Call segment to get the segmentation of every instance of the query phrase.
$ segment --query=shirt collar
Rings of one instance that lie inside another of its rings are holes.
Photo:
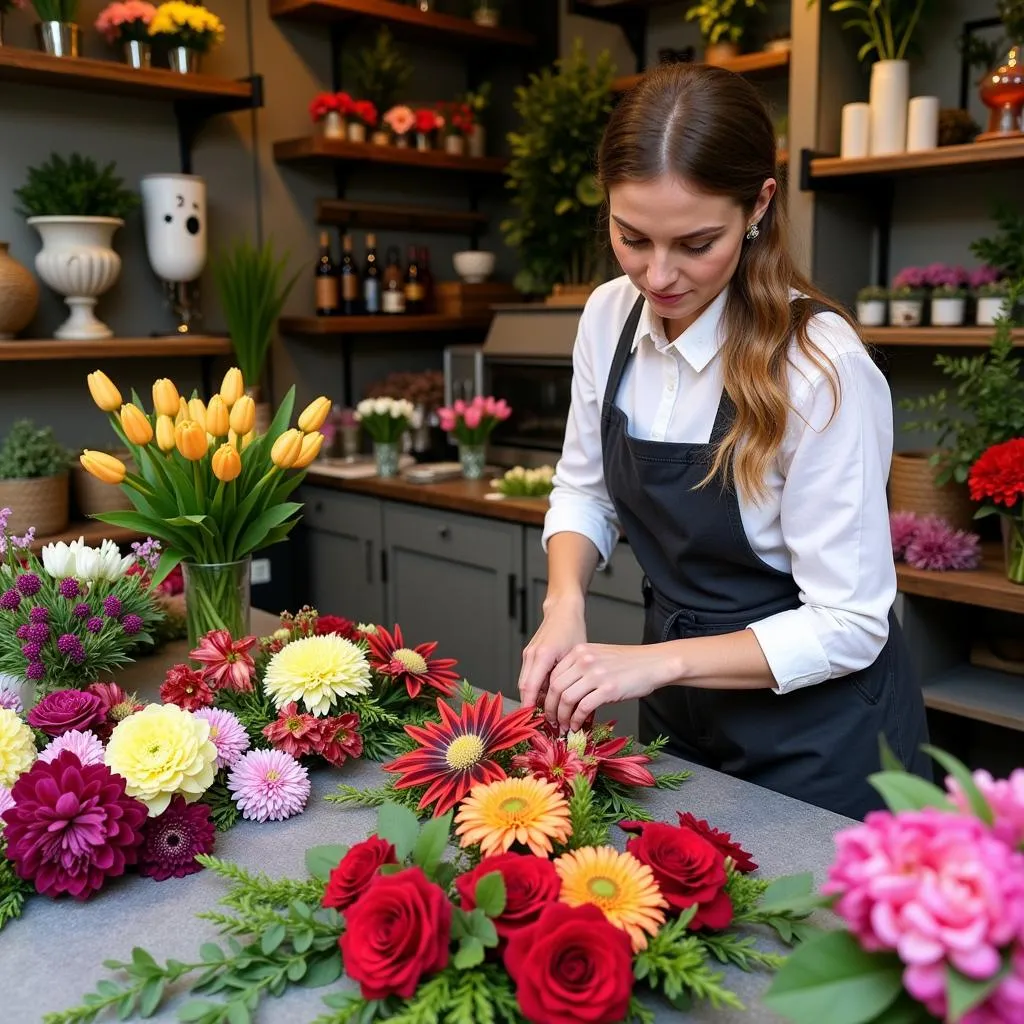
[[[698,372],[702,371],[712,360],[723,344],[720,328],[728,293],[726,286],[694,323],[673,342],[667,341],[660,318],[653,315],[649,304],[645,302],[634,337],[631,351],[635,351],[644,338],[649,338],[660,353],[672,347]]]

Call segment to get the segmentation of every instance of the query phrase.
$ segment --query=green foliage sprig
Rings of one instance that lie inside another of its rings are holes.
[[[53,21],[65,23],[74,23],[77,17],[78,9],[78,0],[32,0],[32,5],[41,22]]]
[[[14,192],[20,203],[17,212],[24,216],[98,216],[124,218],[140,204],[137,193],[125,187],[123,179],[115,175],[115,161],[100,168],[92,158],[73,152],[67,160],[55,152],[44,164],[28,169],[26,183]]]
[[[37,428],[31,420],[23,419],[14,423],[0,447],[0,479],[43,478],[67,473],[71,452],[58,442],[51,427]]]
[[[1000,271],[1007,277],[1015,279],[1024,279],[1024,212],[1007,203],[1003,202],[994,205],[992,216],[998,230],[992,236],[979,238],[970,244],[970,251],[986,265]]]
[[[756,13],[764,13],[767,8],[762,0],[703,0],[687,9],[685,16],[686,21],[697,21],[705,44],[710,46],[724,42],[739,43],[750,27]]]
[[[902,60],[908,57],[913,47],[914,36],[929,0],[834,0],[829,7],[830,12],[848,14],[841,27],[863,33],[867,38],[858,51],[858,60],[863,61],[872,58],[878,60]],[[809,8],[817,0],[808,0]]]
[[[413,71],[412,66],[396,46],[392,35],[386,26],[382,26],[377,33],[373,47],[361,47],[345,53],[344,70],[346,81],[350,81],[356,99],[368,99],[373,102],[380,116],[389,109],[407,86]]]

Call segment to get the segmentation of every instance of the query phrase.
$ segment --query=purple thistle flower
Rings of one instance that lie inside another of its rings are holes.
[[[32,661],[36,659],[40,656],[42,649],[42,645],[36,641],[31,641],[21,646],[21,651],[23,655],[27,660]]]
[[[27,623],[18,627],[15,633],[17,639],[25,641],[30,639],[31,631],[31,626]]]
[[[95,634],[101,631],[105,622],[102,618],[94,616],[87,621],[86,626],[88,631]]]
[[[78,637],[73,634],[63,634],[58,639],[57,646],[60,653],[70,658],[74,663],[79,664],[85,659],[85,651],[81,641]]]
[[[27,679],[35,681],[43,679],[46,673],[46,669],[44,663],[40,661],[36,661],[28,664],[25,673]]]
[[[28,633],[28,639],[42,643],[46,643],[50,638],[50,627],[44,622],[38,622],[30,625]]]
[[[19,607],[21,600],[21,596],[16,589],[9,589],[0,596],[0,609],[7,611],[11,611],[15,610]]]
[[[73,610],[73,615],[78,618],[86,618],[90,616],[91,612],[90,606],[84,602],[79,602]]]
[[[67,599],[71,600],[79,596],[81,592],[78,581],[73,577],[67,577],[60,582],[59,587],[60,595]]]
[[[37,574],[31,572],[27,572],[19,576],[16,581],[17,588],[23,596],[28,597],[33,596],[40,591],[42,584]]]
[[[144,624],[143,619],[137,614],[132,613],[125,616],[122,621],[122,627],[126,635],[134,635],[140,632]]]
[[[43,606],[35,606],[29,610],[29,618],[32,623],[47,623],[49,616],[49,610]]]
[[[117,618],[122,613],[122,601],[115,595],[110,595],[104,599],[103,606],[104,611],[107,616],[113,618]]]

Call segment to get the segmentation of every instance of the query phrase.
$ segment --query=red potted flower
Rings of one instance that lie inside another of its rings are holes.
[[[349,142],[365,143],[367,139],[367,129],[374,129],[378,122],[377,108],[372,101],[363,99],[352,101],[349,106],[347,126]]]
[[[475,127],[473,110],[467,103],[457,102],[443,103],[438,105],[445,132],[445,151],[453,155],[464,155],[466,148],[466,139],[472,135]]]
[[[444,120],[435,110],[428,108],[422,108],[415,111],[415,118],[416,148],[421,151],[427,151],[433,148],[433,141],[436,132],[444,126]]]
[[[1024,437],[1019,437],[988,447],[972,465],[967,479],[972,500],[986,503],[976,515],[982,516],[994,513],[1001,516],[1008,580],[1018,584],[1024,584]]]
[[[321,130],[324,137],[334,139],[344,139],[346,134],[345,119],[352,99],[345,93],[339,93],[321,92],[311,102],[309,106],[310,117],[315,124],[321,125]]]

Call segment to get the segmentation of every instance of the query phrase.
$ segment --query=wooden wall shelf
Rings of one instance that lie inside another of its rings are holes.
[[[19,361],[46,361],[80,359],[179,357],[211,356],[231,354],[232,348],[229,339],[225,337],[191,335],[179,337],[114,338],[97,341],[25,340],[0,341],[0,362]]]
[[[407,230],[444,233],[471,234],[478,232],[487,226],[487,217],[480,213],[446,209],[435,207],[424,207],[340,200],[322,199],[316,202],[316,220],[317,224],[356,228]]]
[[[862,328],[864,336],[869,343],[882,347],[946,347],[989,348],[995,332],[995,327],[931,327],[902,328],[896,327],[870,327]],[[1015,348],[1024,346],[1024,328],[1015,328],[1013,334]]]
[[[458,317],[433,314],[419,315],[386,315],[319,317],[315,316],[299,317],[283,317],[278,321],[279,331],[287,335],[325,336],[372,334],[422,333],[431,332],[483,329],[490,325],[491,315],[475,317]]]
[[[974,720],[1024,732],[1024,677],[978,667],[966,663],[943,671],[933,679],[925,681],[922,690],[926,707]]]
[[[254,83],[246,80],[235,80],[204,74],[180,74],[165,68],[134,69],[121,62],[80,58],[58,58],[40,52],[3,45],[0,49],[0,81],[31,85],[62,87],[98,94],[108,94],[127,97],[207,103],[212,109],[223,112],[250,108],[255,102]]]
[[[469,174],[488,175],[501,175],[506,168],[507,160],[497,157],[476,158],[451,155],[439,150],[422,152],[412,148],[402,148],[392,145],[382,146],[327,139],[316,135],[275,142],[273,148],[275,160],[281,163],[327,161],[360,162],[436,170],[459,171]]]
[[[468,46],[474,46],[482,43],[507,47],[531,48],[536,45],[536,38],[530,33],[516,29],[499,26],[494,28],[478,25],[470,19],[437,12],[423,12],[390,0],[269,0],[269,13],[272,18],[321,23],[360,18],[386,23],[404,34],[444,40]]]
[[[788,71],[790,60],[790,51],[779,51],[742,54],[732,60],[724,61],[716,65],[741,74],[753,74],[780,73],[784,70]],[[612,88],[614,92],[624,92],[639,83],[643,76],[642,73],[613,79]]]
[[[1001,545],[994,545],[985,549],[982,566],[976,570],[936,571],[917,569],[902,563],[897,564],[898,589],[904,593],[1024,615],[1024,587],[1011,582],[1006,578]]]
[[[120,544],[140,539],[143,535],[130,529],[109,525],[92,519],[71,523],[67,529],[61,533],[44,537],[37,537],[30,548],[37,555],[46,544],[62,542],[70,543],[84,537],[86,543],[91,546],[97,546],[106,538]]]

